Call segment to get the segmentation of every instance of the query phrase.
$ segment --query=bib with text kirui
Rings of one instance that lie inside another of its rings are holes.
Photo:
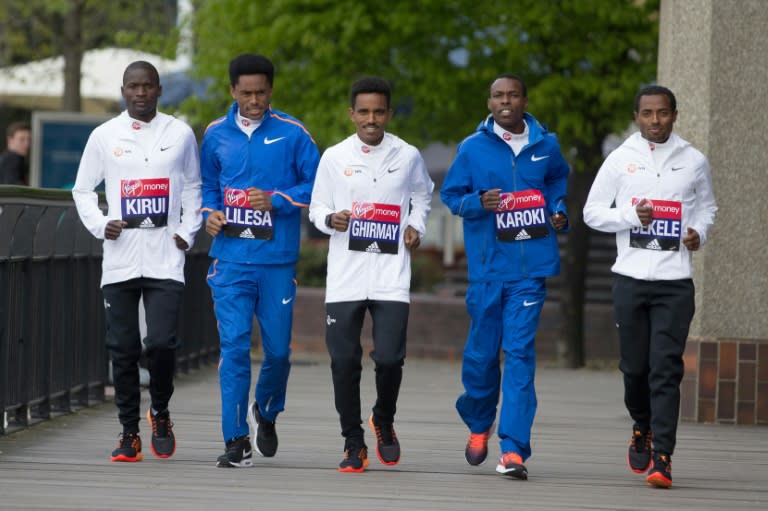
[[[664,251],[679,251],[681,233],[682,205],[680,201],[650,200],[653,210],[653,217],[651,223],[647,226],[632,227],[630,231],[629,246],[636,248]],[[635,206],[640,200],[632,197],[632,205]]]
[[[349,228],[349,250],[377,253],[397,254],[399,243],[400,215],[400,206],[396,205],[362,202],[353,202]]]
[[[504,242],[521,241],[548,236],[548,229],[545,211],[546,202],[541,192],[533,189],[514,192],[500,192],[500,202],[495,214],[497,239]]]
[[[120,190],[121,196],[121,208],[122,220],[127,223],[126,228],[147,228],[162,227],[167,225],[170,186],[168,178],[157,178],[153,179],[143,179],[121,180]]]
[[[229,237],[235,237],[245,239],[252,239],[271,240],[273,236],[273,225],[271,213],[267,211],[254,210],[249,203],[246,190],[230,188],[226,188],[224,195],[224,211],[227,222],[223,233]]]

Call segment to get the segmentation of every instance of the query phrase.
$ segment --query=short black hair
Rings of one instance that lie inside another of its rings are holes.
[[[230,84],[234,87],[237,83],[241,75],[250,75],[261,74],[265,75],[271,88],[273,84],[274,74],[274,67],[271,61],[264,56],[254,54],[246,53],[238,56],[231,60],[229,64],[229,70]]]
[[[657,85],[650,85],[642,88],[635,96],[634,111],[638,113],[639,109],[640,100],[642,96],[661,95],[666,95],[669,99],[670,103],[670,107],[673,112],[677,112],[677,105],[674,93],[669,89],[663,86]]]
[[[527,98],[527,86],[524,80],[520,76],[510,73],[502,73],[492,80],[488,87],[489,93],[489,98],[491,91],[492,87],[495,82],[500,79],[511,79],[519,82],[522,87],[523,97]]]
[[[352,84],[350,91],[350,103],[352,108],[354,109],[357,95],[364,93],[379,93],[384,95],[386,98],[387,109],[390,107],[391,99],[391,87],[388,81],[382,78],[373,76],[370,76],[359,79]]]
[[[16,132],[21,131],[31,131],[30,124],[24,121],[16,121],[8,125],[6,132],[7,138],[10,138],[14,136]]]
[[[148,71],[151,79],[155,80],[155,83],[160,84],[159,74],[155,66],[150,63],[146,61],[134,61],[127,66],[124,72],[123,79],[123,84],[125,85],[127,76],[129,72],[138,69],[144,69]]]

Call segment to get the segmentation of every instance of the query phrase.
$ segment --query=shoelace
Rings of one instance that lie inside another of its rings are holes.
[[[119,448],[133,448],[138,449],[139,437],[134,433],[121,433],[119,439]]]
[[[374,430],[376,434],[378,443],[384,445],[389,445],[394,443],[397,438],[392,425],[376,425],[374,422]]]
[[[156,437],[165,437],[169,436],[169,429],[173,427],[173,423],[171,422],[169,417],[161,417],[156,415],[151,422],[153,434]]]
[[[347,461],[351,460],[354,456],[356,452],[358,459],[363,459],[367,456],[367,452],[365,447],[352,446],[345,448],[344,455],[344,460]]]
[[[650,450],[652,442],[652,436],[650,432],[649,432],[644,435],[639,430],[635,430],[633,434],[633,438],[632,440],[633,446],[636,452],[642,452],[645,450]],[[642,440],[644,436],[644,442]]]
[[[501,459],[501,465],[507,465],[511,463],[522,465],[522,458],[516,453],[512,452],[508,452],[503,455]]]
[[[469,439],[468,443],[470,449],[481,449],[485,448],[489,434],[485,433],[475,434],[477,433],[471,433]]]

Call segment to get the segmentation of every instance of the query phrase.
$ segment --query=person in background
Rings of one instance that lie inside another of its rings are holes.
[[[207,232],[214,237],[210,252],[213,259],[207,279],[212,292],[220,339],[219,373],[222,405],[222,431],[226,451],[216,460],[219,467],[252,467],[252,450],[246,418],[254,428],[256,452],[265,457],[275,456],[278,446],[275,420],[284,409],[290,366],[290,346],[294,301],[296,289],[295,268],[299,252],[301,209],[308,206],[319,158],[319,151],[309,132],[300,121],[272,107],[270,103],[273,89],[274,67],[270,60],[261,55],[243,54],[233,59],[229,66],[230,91],[234,101],[226,115],[212,122],[207,129],[201,146],[201,166],[203,185],[203,208]],[[259,322],[264,357],[252,403],[248,402],[251,385],[251,338],[254,313]]]
[[[201,184],[197,143],[191,128],[185,123],[156,109],[162,90],[157,69],[146,61],[135,61],[125,69],[121,91],[126,103],[126,111],[95,128],[89,137],[81,159],[72,193],[82,223],[96,238],[104,239],[102,285],[107,327],[106,343],[112,360],[115,401],[123,429],[111,461],[134,462],[143,460],[139,429],[141,396],[139,366],[142,349],[138,305],[142,297],[145,307],[147,332],[144,340],[150,378],[149,389],[151,404],[146,416],[152,431],[151,446],[153,454],[161,459],[174,455],[176,443],[169,411],[179,340],[175,333],[184,286],[185,253],[193,244],[196,233],[201,226]],[[99,207],[99,199],[95,189],[104,181],[108,210],[105,215]]]
[[[6,150],[0,156],[0,184],[19,185],[26,185],[25,172],[25,161],[28,156],[31,140],[31,132],[29,124],[25,122],[14,122],[9,125],[6,131]]]
[[[620,368],[624,376],[624,402],[634,423],[628,454],[628,465],[633,472],[646,475],[647,483],[654,487],[668,488],[672,485],[671,460],[675,447],[680,404],[680,384],[684,373],[683,355],[691,321],[695,311],[692,256],[706,240],[717,210],[707,158],[689,143],[672,132],[677,114],[676,98],[668,88],[656,85],[642,88],[635,97],[634,119],[639,129],[607,157],[594,180],[584,210],[584,222],[595,230],[616,233],[617,257],[612,269],[614,273],[613,300],[620,345]]]
[[[531,455],[530,435],[537,407],[534,379],[536,362],[534,342],[546,294],[545,279],[559,273],[560,259],[556,232],[566,232],[568,224],[565,202],[569,168],[562,155],[556,137],[527,112],[527,87],[521,78],[512,74],[502,74],[491,83],[487,103],[490,114],[460,145],[441,189],[441,197],[452,213],[463,217],[465,250],[467,255],[469,284],[465,301],[472,322],[463,355],[462,376],[464,392],[456,402],[457,411],[470,431],[464,457],[471,466],[485,462],[501,393],[502,398],[498,429],[501,451],[497,472],[518,479],[527,479],[528,471],[523,462]],[[500,349],[505,353],[503,375],[500,366]]]

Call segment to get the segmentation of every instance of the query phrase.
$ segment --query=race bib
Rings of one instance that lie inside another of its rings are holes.
[[[532,189],[522,191],[500,193],[500,203],[495,213],[497,240],[505,242],[521,241],[548,236],[549,232],[545,209],[546,203],[541,191]]]
[[[399,242],[400,216],[400,206],[396,205],[362,202],[353,202],[349,226],[349,250],[376,253],[398,254]]]
[[[224,212],[227,222],[223,231],[226,236],[247,239],[271,240],[273,236],[273,220],[270,211],[254,210],[249,203],[246,190],[230,188],[226,188],[224,194]]]
[[[122,220],[128,224],[125,228],[148,228],[163,227],[167,225],[170,183],[168,178],[157,178],[153,179],[144,179],[122,180],[120,185],[121,197],[121,210]]]
[[[630,247],[662,251],[679,251],[681,234],[682,204],[678,201],[652,200],[653,216],[651,223],[647,226],[631,227],[629,242]],[[631,205],[635,206],[640,200],[633,197]]]

